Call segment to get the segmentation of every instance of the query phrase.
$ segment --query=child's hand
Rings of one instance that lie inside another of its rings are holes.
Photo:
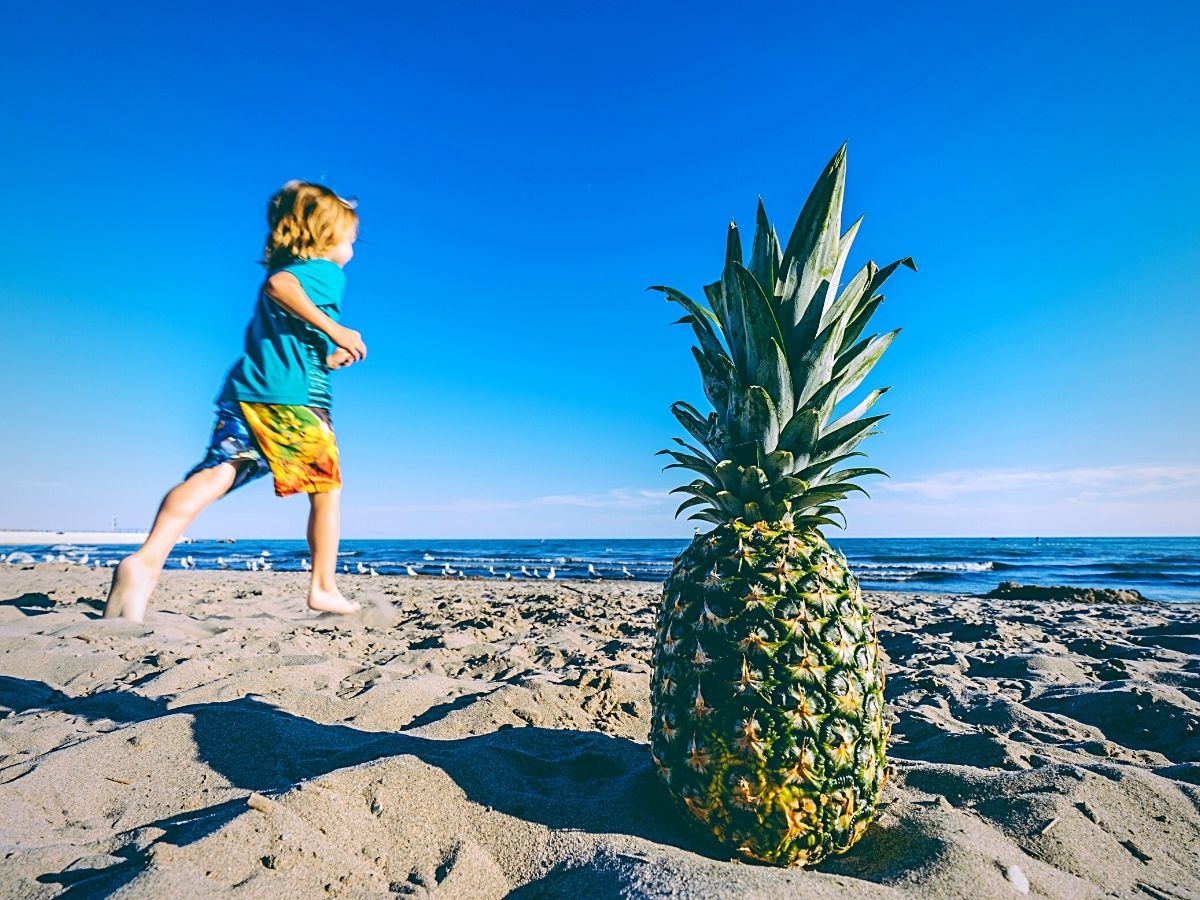
[[[351,365],[355,361],[355,357],[348,351],[340,348],[326,358],[326,364],[329,369],[337,369]]]
[[[348,352],[355,361],[365,359],[367,354],[367,349],[360,333],[352,329],[343,326],[339,326],[328,334],[329,338],[341,349]]]

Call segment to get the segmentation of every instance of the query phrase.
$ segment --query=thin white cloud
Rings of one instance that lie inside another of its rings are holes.
[[[618,488],[605,493],[595,494],[583,494],[551,495],[537,498],[529,502],[528,506],[568,506],[594,508],[610,508],[629,509],[652,508],[666,504],[672,498],[668,492],[639,489],[634,490],[622,488]]]
[[[1087,503],[1094,501],[1136,497],[1165,492],[1176,493],[1200,487],[1200,464],[1154,465],[1156,464],[1056,469],[990,469],[946,471],[917,480],[881,483],[877,487],[890,492],[911,494],[934,500],[947,500],[966,495],[1002,492],[1015,493],[1035,489],[1071,502]]]
[[[461,498],[440,502],[390,505],[386,507],[364,506],[358,509],[386,510],[399,513],[461,512],[476,513],[491,511],[521,510],[551,507],[564,508],[630,510],[656,509],[669,506],[674,498],[666,491],[624,488],[616,488],[602,493],[545,495],[531,498],[506,499],[484,498]]]

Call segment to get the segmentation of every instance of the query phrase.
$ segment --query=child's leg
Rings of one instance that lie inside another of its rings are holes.
[[[227,462],[198,471],[174,488],[164,497],[149,535],[144,544],[116,567],[105,611],[105,618],[121,617],[142,622],[147,603],[169,554],[183,532],[203,509],[225,494],[233,484],[237,473],[235,465]]]
[[[309,493],[311,507],[307,533],[309,546],[312,554],[312,569],[310,591],[308,601],[309,608],[317,611],[347,614],[358,612],[360,605],[343,597],[336,585],[336,572],[340,525],[340,488],[328,492]]]

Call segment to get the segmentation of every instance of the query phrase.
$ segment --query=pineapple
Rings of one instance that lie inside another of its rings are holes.
[[[655,768],[686,816],[746,858],[781,865],[812,865],[855,844],[874,814],[887,775],[884,672],[873,616],[843,555],[831,548],[819,529],[845,520],[837,506],[863,476],[882,474],[880,469],[841,465],[864,454],[854,449],[884,416],[865,414],[887,389],[875,389],[844,414],[835,412],[865,377],[899,331],[861,337],[882,296],[877,291],[898,266],[916,267],[909,257],[880,269],[868,262],[839,293],[842,271],[862,219],[840,232],[845,166],[844,145],[821,174],[783,250],[760,202],[750,260],[744,265],[738,229],[730,224],[723,276],[704,288],[708,307],[667,286],[654,288],[683,307],[699,344],[693,349],[713,411],[705,415],[687,403],[675,403],[671,410],[694,442],[676,438],[678,449],[660,451],[699,477],[676,490],[689,496],[678,509],[716,526],[696,536],[675,561],[658,612],[653,660],[651,746]]]

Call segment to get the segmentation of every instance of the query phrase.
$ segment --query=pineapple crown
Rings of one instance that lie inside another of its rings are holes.
[[[857,388],[900,331],[860,337],[884,297],[876,291],[900,265],[917,270],[910,256],[880,268],[870,261],[838,292],[842,272],[862,218],[841,233],[846,148],[844,144],[826,166],[802,209],[785,248],[781,246],[760,199],[750,261],[745,265],[737,224],[730,223],[724,268],[720,279],[704,287],[707,307],[670,287],[652,286],[687,312],[676,324],[691,324],[699,345],[692,348],[712,410],[706,417],[685,401],[672,404],[672,412],[696,444],[675,437],[681,448],[659,451],[675,460],[665,468],[688,468],[700,477],[672,492],[691,495],[675,513],[692,510],[689,518],[721,523],[740,518],[746,522],[791,520],[798,529],[846,523],[838,505],[851,491],[866,492],[855,479],[884,471],[867,467],[836,468],[845,460],[866,455],[854,449],[886,415],[864,415],[888,388],[874,389],[852,409],[834,418],[835,408]]]

